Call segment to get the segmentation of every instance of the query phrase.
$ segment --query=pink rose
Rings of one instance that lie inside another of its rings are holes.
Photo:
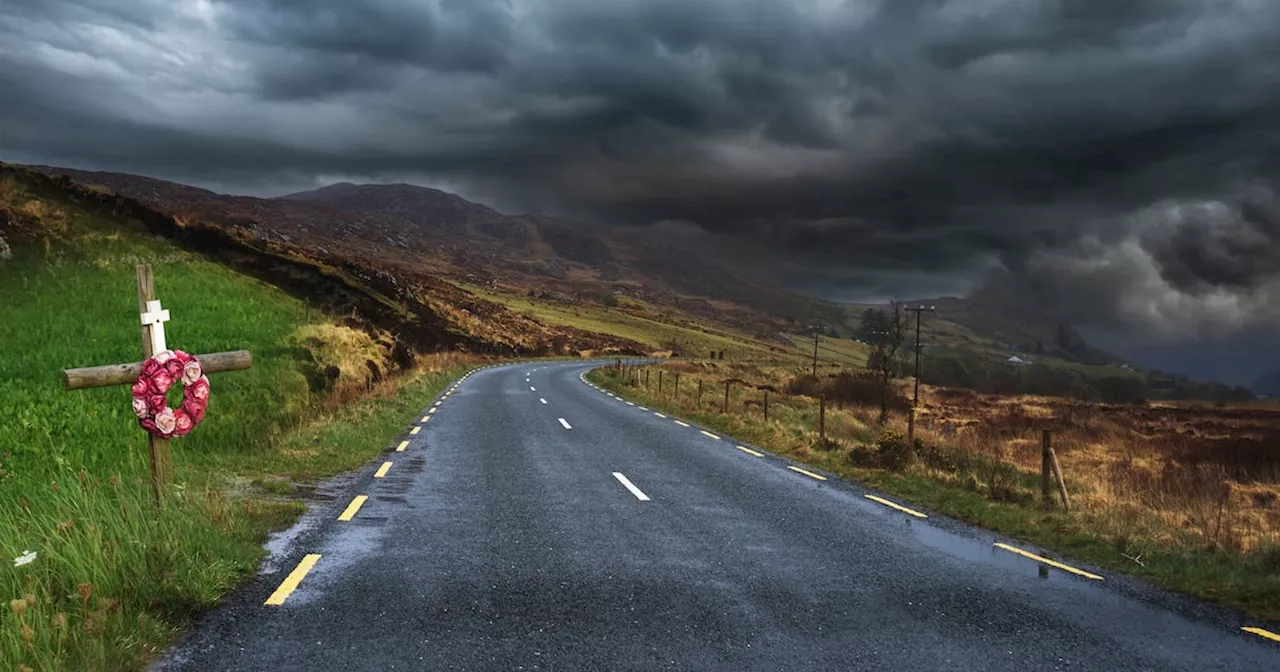
[[[202,376],[190,386],[191,397],[201,402],[207,401],[209,394],[209,382],[206,376]]]
[[[132,401],[132,407],[135,414],[139,419],[145,418],[150,414],[147,399],[140,397],[134,397]]]
[[[159,414],[167,405],[167,398],[163,395],[152,395],[147,398],[147,403],[148,409],[151,414]]]
[[[141,371],[142,376],[148,378],[152,376],[162,368],[161,365],[152,359],[148,359],[143,363]]]
[[[165,369],[171,378],[177,379],[182,375],[184,367],[184,363],[175,357],[166,362]]]
[[[134,397],[142,397],[147,395],[150,390],[150,385],[148,381],[145,377],[141,377],[132,384],[131,392]]]
[[[202,365],[194,358],[186,363],[182,371],[182,382],[185,387],[193,384],[203,376]]]
[[[190,432],[194,425],[192,418],[186,412],[180,408],[174,412],[175,423],[173,433],[177,436],[183,436]]]
[[[206,403],[191,399],[187,399],[183,404],[181,408],[189,418],[193,421],[193,425],[202,422],[206,411]]]
[[[174,357],[185,365],[189,361],[193,358],[191,355],[183,351],[174,349],[173,352]]]
[[[172,386],[174,379],[166,370],[160,370],[151,378],[151,382],[154,392],[162,394]]]
[[[166,435],[172,434],[175,428],[176,420],[176,416],[172,409],[166,408],[155,415],[155,425],[157,429],[161,434]]]
[[[171,350],[166,350],[161,352],[153,354],[154,359],[161,365],[165,365],[174,355]]]
[[[139,424],[141,427],[149,432],[154,433],[158,430],[154,419],[150,418],[144,418],[139,421]]]

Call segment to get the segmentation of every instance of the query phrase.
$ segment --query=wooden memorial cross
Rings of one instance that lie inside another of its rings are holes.
[[[167,349],[163,324],[170,319],[170,311],[162,308],[160,301],[156,299],[152,271],[150,264],[139,264],[136,269],[142,345],[144,361],[157,353]],[[72,390],[119,385],[131,385],[140,374],[143,362],[63,370],[62,375],[64,389]],[[153,491],[158,505],[172,478],[169,440],[148,434],[148,441]],[[197,355],[205,374],[249,369],[253,363],[249,351],[235,351]]]

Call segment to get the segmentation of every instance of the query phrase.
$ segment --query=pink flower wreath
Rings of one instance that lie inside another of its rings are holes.
[[[203,420],[209,397],[209,382],[198,359],[180,350],[166,350],[155,355],[143,363],[141,373],[132,386],[132,407],[141,427],[154,436],[165,438],[186,435]],[[184,398],[180,408],[170,409],[165,395],[176,380],[180,380],[184,388]]]

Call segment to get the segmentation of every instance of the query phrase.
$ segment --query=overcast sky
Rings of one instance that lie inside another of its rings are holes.
[[[408,181],[446,188],[504,209],[584,214],[622,225],[677,221],[757,247],[752,259],[798,288],[834,299],[962,293],[992,268],[1003,268],[1071,321],[1105,335],[1117,347],[1243,338],[1273,358],[1268,339],[1280,333],[1280,3],[1273,0],[586,0],[3,0],[0,4],[0,159],[139,173],[240,193],[275,194],[335,181]]]

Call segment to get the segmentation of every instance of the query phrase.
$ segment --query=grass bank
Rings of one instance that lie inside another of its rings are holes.
[[[40,225],[44,240],[9,241],[7,258],[0,259],[0,410],[0,670],[138,670],[197,613],[209,607],[258,567],[265,535],[294,521],[305,506],[294,498],[308,483],[361,465],[387,446],[429,399],[474,363],[457,356],[424,357],[412,373],[372,383],[365,363],[378,356],[368,335],[318,315],[275,288],[70,204],[47,201],[11,183],[0,184],[0,207]],[[159,296],[173,314],[166,333],[172,346],[196,353],[246,348],[255,356],[252,370],[214,375],[207,420],[189,436],[172,441],[176,482],[159,511],[151,498],[145,436],[132,418],[127,387],[65,392],[58,377],[60,369],[137,360],[140,354],[133,265],[152,263]],[[316,383],[314,371],[333,365],[338,379]]]
[[[1183,510],[1180,525],[1150,501],[1104,496],[1088,480],[1067,481],[1076,494],[1071,512],[1045,508],[1036,501],[1038,477],[992,442],[989,450],[970,442],[947,443],[932,433],[918,432],[931,440],[922,447],[909,446],[901,434],[902,424],[891,420],[888,434],[875,421],[876,409],[863,406],[827,407],[825,417],[826,439],[818,437],[818,400],[806,396],[778,394],[785,387],[776,369],[753,370],[749,365],[718,367],[692,363],[671,363],[638,369],[634,377],[621,375],[611,368],[597,369],[588,375],[596,384],[646,406],[676,415],[778,454],[886,492],[916,505],[1110,570],[1140,577],[1152,583],[1239,610],[1252,617],[1280,622],[1280,550],[1270,542],[1239,547],[1222,543],[1223,508],[1219,506],[1216,529],[1208,517],[1205,527],[1185,523],[1199,513]],[[763,418],[765,385],[772,386],[768,421]],[[730,378],[729,412],[724,412],[724,383]],[[1192,500],[1183,498],[1176,503],[1186,508]],[[663,373],[662,392],[658,387],[658,371]]]

